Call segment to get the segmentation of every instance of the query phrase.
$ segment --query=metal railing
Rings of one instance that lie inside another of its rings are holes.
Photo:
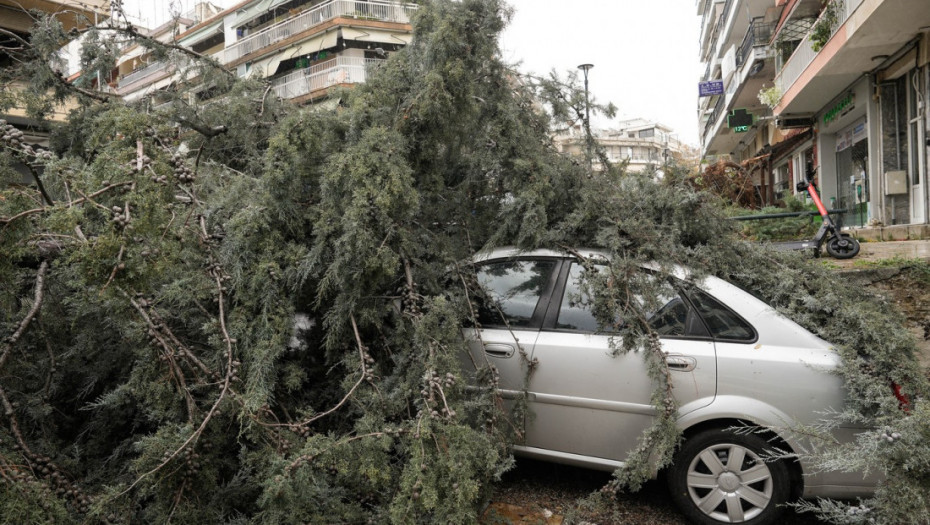
[[[343,84],[365,83],[370,68],[379,66],[385,60],[344,57],[338,57],[313,66],[290,73],[275,80],[272,84],[272,89],[279,98],[288,99],[299,97],[334,85]]]
[[[716,123],[724,107],[726,98],[724,95],[720,95],[711,113],[705,126],[704,132],[705,138],[708,133],[713,127]]]
[[[169,68],[170,64],[166,62],[156,62],[141,69],[132,72],[119,79],[118,83],[118,87],[122,89],[128,86],[160,72],[165,71]]]
[[[741,67],[745,62],[751,51],[754,47],[763,46],[767,46],[771,40],[775,25],[774,23],[762,23],[762,17],[757,17],[752,20],[736,55],[736,64],[737,68]]]
[[[711,45],[711,49],[716,49],[718,42],[719,33],[726,23],[728,19],[728,16],[732,2],[732,0],[726,0],[723,9],[715,27],[712,39]]]
[[[828,15],[826,7],[820,17],[785,64],[781,71],[776,75],[775,84],[781,93],[785,93],[798,79],[819,53],[813,49],[810,39],[811,33],[824,16]],[[834,0],[833,4],[837,4],[836,15],[837,19],[832,29],[831,38],[842,27],[849,17],[859,6],[863,0]]]
[[[405,23],[409,23],[413,12],[419,7],[415,4],[411,4],[372,0],[330,0],[276,24],[267,27],[256,33],[248,35],[223,50],[222,62],[226,64],[323,23],[337,17],[352,17],[361,19]]]

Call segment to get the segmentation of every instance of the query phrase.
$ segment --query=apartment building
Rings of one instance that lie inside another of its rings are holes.
[[[85,28],[89,25],[105,19],[109,16],[109,0],[14,0],[0,0],[0,28],[15,35],[0,34],[0,68],[9,68],[15,64],[15,49],[21,45],[15,37],[28,41],[31,30],[35,22],[31,12],[36,11],[52,14],[66,31]],[[22,108],[14,108],[8,111],[0,112],[0,118],[18,127],[24,134],[24,141],[31,144],[45,144],[48,135],[43,123],[31,119]],[[63,121],[72,105],[64,104],[55,108],[49,116],[53,121]],[[6,88],[15,90],[26,87],[15,82]]]
[[[702,17],[702,56],[710,70],[701,81],[722,80],[724,95],[699,98],[699,116],[706,127],[701,146],[704,156],[729,155],[736,160],[757,159],[764,167],[758,171],[757,188],[769,203],[782,192],[790,192],[807,170],[815,170],[825,202],[844,210],[845,225],[879,228],[885,238],[904,238],[930,235],[930,190],[927,179],[930,156],[928,101],[930,97],[930,3],[925,0],[775,0],[764,1],[698,0],[698,12]],[[763,61],[756,74],[738,75],[739,66],[727,77],[729,48],[737,58],[741,50],[732,34],[725,33],[729,26],[737,27],[738,21],[719,23],[733,17],[770,26],[769,37],[752,44],[754,56]],[[727,117],[744,108],[735,119],[737,126],[728,126]],[[757,99],[754,105],[749,97],[753,91]],[[718,86],[705,85],[707,92]]]
[[[641,172],[651,169],[661,170],[666,163],[679,159],[695,156],[691,148],[680,140],[671,127],[645,119],[638,118],[619,121],[616,128],[608,129],[592,129],[592,134],[596,142],[604,149],[609,162],[614,163],[627,162],[627,172]],[[576,157],[585,157],[585,130],[578,124],[554,136],[554,144],[559,152]],[[594,165],[594,169],[599,169],[599,165]]]
[[[240,77],[265,78],[279,97],[301,103],[326,97],[333,87],[363,83],[370,68],[375,67],[389,55],[410,42],[412,30],[410,21],[417,4],[376,0],[248,0],[222,11],[207,3],[201,4],[193,11],[153,31],[152,36],[174,41],[182,46],[213,58]],[[141,46],[124,52],[110,86],[129,102],[153,95],[157,103],[158,92],[179,79],[184,60],[156,61]]]

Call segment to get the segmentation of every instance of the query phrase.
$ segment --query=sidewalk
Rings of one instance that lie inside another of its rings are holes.
[[[893,258],[908,259],[920,258],[926,260],[930,260],[930,240],[913,240],[909,241],[867,242],[861,242],[861,251],[856,257],[846,260],[831,259],[825,252],[822,256],[824,261],[829,261],[845,268],[854,267],[857,261],[874,261]]]

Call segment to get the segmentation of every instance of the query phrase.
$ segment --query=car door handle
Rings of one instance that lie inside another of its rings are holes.
[[[670,370],[681,371],[693,371],[696,367],[696,358],[680,355],[669,355],[665,358],[667,366]]]
[[[514,352],[514,346],[507,344],[494,343],[484,344],[485,353],[491,356],[504,358],[508,358],[512,356]]]

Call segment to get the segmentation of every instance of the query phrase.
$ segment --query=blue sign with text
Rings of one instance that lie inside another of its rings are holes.
[[[712,80],[714,81],[699,82],[699,97],[705,97],[715,95],[720,95],[724,94],[724,85],[722,80]]]

